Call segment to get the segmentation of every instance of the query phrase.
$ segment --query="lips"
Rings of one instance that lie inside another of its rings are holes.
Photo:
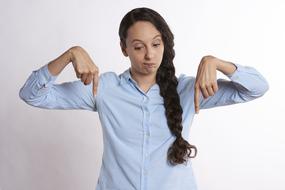
[[[149,66],[154,66],[156,64],[154,63],[143,63],[144,65]]]

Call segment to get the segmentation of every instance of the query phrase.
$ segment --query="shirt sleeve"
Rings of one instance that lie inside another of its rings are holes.
[[[88,85],[84,85],[80,80],[70,82],[66,82],[59,84],[55,84],[56,76],[51,75],[48,69],[48,63],[37,70],[33,71],[26,81],[22,88],[20,89],[19,94],[20,98],[28,104],[32,106],[49,109],[80,109],[93,111],[97,111],[96,102],[96,94],[94,97],[92,91],[92,82]]]
[[[212,96],[207,97],[209,98],[204,99],[201,91],[200,93],[200,109],[205,109],[214,107],[227,105],[246,102],[257,98],[263,96],[268,89],[269,89],[269,85],[265,78],[254,68],[249,66],[239,65],[241,64],[233,63],[237,68],[233,74],[229,75],[225,75],[231,80],[219,79],[217,80],[218,86],[218,91]]]

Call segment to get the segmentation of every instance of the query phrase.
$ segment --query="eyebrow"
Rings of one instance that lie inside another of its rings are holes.
[[[134,39],[133,38],[132,43],[135,41],[138,41],[142,42],[142,40],[138,39]],[[159,34],[154,37],[152,38],[154,39],[158,37],[161,37],[161,35]]]

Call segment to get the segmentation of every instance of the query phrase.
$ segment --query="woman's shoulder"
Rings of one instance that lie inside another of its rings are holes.
[[[178,79],[178,84],[177,89],[179,93],[180,93],[185,90],[190,90],[188,89],[194,88],[194,86],[196,78],[193,76],[187,75],[182,73],[182,75],[181,73],[177,79]]]
[[[110,87],[111,86],[117,86],[123,82],[126,77],[127,73],[128,70],[125,71],[119,74],[113,71],[109,71],[101,73],[99,76],[99,83],[101,83],[101,85]]]
[[[185,85],[187,82],[187,84],[192,83],[194,83],[196,79],[194,76],[183,74],[185,73],[181,73],[177,79],[178,79],[178,85]]]
[[[103,79],[115,80],[118,76],[119,75],[115,72],[111,71],[106,71],[108,72],[104,72],[99,75],[101,79],[102,77],[102,79],[105,78]]]

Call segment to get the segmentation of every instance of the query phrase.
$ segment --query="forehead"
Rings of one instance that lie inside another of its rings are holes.
[[[131,42],[132,41],[136,39],[138,40],[145,41],[145,42],[153,40],[154,37],[158,35],[160,35],[160,33],[155,27],[152,23],[145,21],[137,21],[136,23],[131,26],[128,30],[127,41]]]

